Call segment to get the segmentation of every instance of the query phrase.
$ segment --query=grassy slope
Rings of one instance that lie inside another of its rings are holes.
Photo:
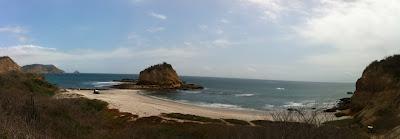
[[[229,119],[224,121],[236,125],[228,125],[223,122],[216,122],[217,120],[199,116],[176,114],[169,114],[163,115],[170,118],[179,119],[183,119],[187,122],[179,122],[154,116],[153,117],[137,118],[137,116],[127,113],[122,113],[117,110],[112,110],[107,108],[107,103],[96,100],[89,100],[84,98],[64,99],[54,99],[50,97],[56,92],[57,88],[42,80],[40,76],[29,74],[12,73],[0,76],[0,138],[297,138],[303,138],[307,139],[318,138],[332,139],[339,138],[361,138],[345,128],[338,128],[331,126],[326,126],[318,127],[306,124],[281,122],[259,121],[252,121],[256,126],[249,126],[240,121]],[[199,125],[198,121],[206,122]]]

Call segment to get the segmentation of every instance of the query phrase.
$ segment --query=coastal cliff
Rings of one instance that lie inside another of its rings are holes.
[[[351,98],[350,105],[350,114],[355,116],[353,117],[358,120],[362,125],[375,125],[375,127],[385,129],[390,129],[396,126],[400,125],[400,118],[397,117],[400,113],[400,55],[394,55],[382,60],[372,62],[364,71],[361,78],[359,78],[356,84],[356,90],[354,94]]]
[[[6,56],[2,57],[0,57],[0,74],[3,73],[5,73],[13,71],[20,71],[20,66],[13,61],[10,57]]]
[[[49,73],[54,74],[58,74],[65,73],[64,71],[60,69],[53,65],[47,65],[37,64],[33,64],[31,65],[27,65],[22,67],[21,69],[23,72],[30,73],[45,74]]]

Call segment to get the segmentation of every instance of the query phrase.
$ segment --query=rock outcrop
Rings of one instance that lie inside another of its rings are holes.
[[[20,71],[20,66],[16,63],[9,57],[7,56],[3,56],[5,57],[0,57],[0,74],[3,73],[5,73],[15,71]]]
[[[370,64],[364,71],[361,78],[359,78],[356,84],[356,90],[350,101],[350,114],[354,115],[354,118],[364,125],[374,125],[379,128],[383,128],[387,129],[395,126],[400,125],[400,120],[399,116],[400,112],[400,55],[395,55],[380,61],[375,61]]]
[[[178,75],[171,65],[164,62],[163,64],[160,64],[152,66],[140,72],[140,73],[137,85],[156,85],[161,86],[165,88],[178,88],[182,86],[182,84],[183,84]]]
[[[53,65],[47,65],[37,64],[33,64],[31,65],[26,65],[21,68],[22,71],[26,73],[44,74],[60,74],[65,73],[64,71],[60,69]]]
[[[117,80],[115,81],[123,83],[112,87],[114,88],[125,89],[136,89],[157,90],[173,89],[188,90],[194,90],[203,89],[203,87],[199,85],[193,84],[187,84],[184,82],[182,82],[178,75],[171,65],[164,62],[164,63],[152,66],[140,72],[139,78],[138,80],[128,79]]]

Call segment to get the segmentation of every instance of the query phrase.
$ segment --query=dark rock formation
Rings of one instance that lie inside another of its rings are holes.
[[[400,118],[397,117],[400,113],[400,55],[395,55],[380,61],[375,61],[370,64],[364,71],[361,78],[359,78],[356,84],[356,90],[354,94],[351,98],[350,105],[351,114],[357,119],[364,125],[377,125],[377,127],[386,128],[395,126],[400,125]]]
[[[114,88],[125,89],[139,89],[158,90],[171,89],[192,90],[203,89],[203,87],[198,85],[192,84],[187,84],[181,81],[181,80],[176,72],[172,67],[171,65],[164,62],[163,64],[160,64],[152,66],[140,72],[139,78],[138,80],[126,79],[121,80],[118,82],[124,82],[121,84],[113,86]]]
[[[80,74],[80,72],[76,70],[76,71],[73,72],[73,74]]]
[[[49,65],[35,64],[31,64],[33,65],[28,65],[24,66],[21,68],[23,72],[29,73],[42,74],[49,74],[47,73],[54,74],[59,74],[66,73],[62,70],[61,70],[55,66],[53,65]]]
[[[165,88],[180,88],[182,85],[183,84],[175,70],[173,69],[171,65],[164,62],[163,64],[160,64],[152,66],[140,72],[139,79],[137,84],[140,85],[157,85],[161,86]]]
[[[3,73],[5,73],[15,71],[20,71],[20,66],[13,61],[10,57],[6,56],[2,57],[0,57],[0,74]]]

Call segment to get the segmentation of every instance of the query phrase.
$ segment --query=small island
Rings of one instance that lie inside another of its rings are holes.
[[[119,81],[119,82],[123,82],[122,84],[113,86],[113,88],[124,89],[139,89],[160,90],[171,89],[190,90],[194,90],[203,89],[203,87],[199,85],[193,84],[188,84],[182,81],[179,77],[175,70],[173,69],[172,65],[165,62],[161,64],[154,65],[140,72],[138,80],[130,80],[124,79]]]
[[[32,64],[30,65],[26,65],[21,68],[22,71],[26,73],[45,74],[61,74],[65,73],[65,72],[54,65],[49,64],[51,65],[36,64]]]

